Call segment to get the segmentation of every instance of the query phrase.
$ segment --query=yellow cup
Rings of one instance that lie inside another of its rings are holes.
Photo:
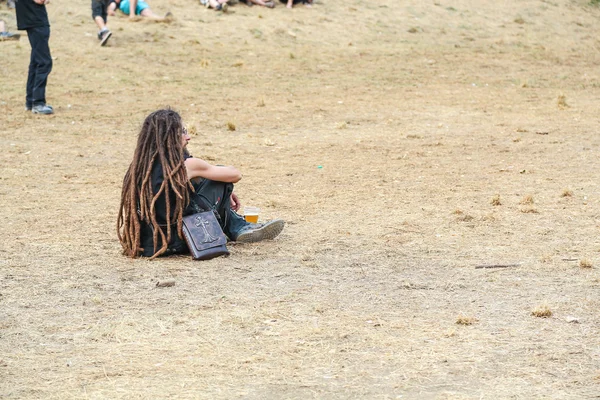
[[[246,221],[250,223],[257,223],[259,218],[260,208],[256,207],[245,206],[244,209],[244,216]]]

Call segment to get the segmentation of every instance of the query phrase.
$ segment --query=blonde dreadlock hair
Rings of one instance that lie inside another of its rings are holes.
[[[163,109],[151,113],[145,120],[139,133],[133,160],[128,169],[123,182],[117,227],[117,233],[123,249],[123,254],[133,258],[138,257],[143,250],[141,246],[141,220],[153,227],[154,258],[165,252],[173,234],[171,217],[176,218],[178,235],[182,237],[182,221],[183,213],[189,201],[189,189],[191,185],[188,179],[184,161],[184,148],[182,144],[183,125],[180,115],[171,109]],[[162,193],[166,203],[166,236],[156,220],[155,203]],[[153,167],[156,162],[161,163],[164,178],[158,192],[153,194],[151,177]],[[162,247],[157,250],[158,238],[160,234]],[[171,204],[171,193],[175,194],[175,204]]]

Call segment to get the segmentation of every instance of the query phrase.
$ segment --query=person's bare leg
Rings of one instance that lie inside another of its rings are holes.
[[[107,10],[107,14],[110,16],[114,16],[116,15],[116,11],[117,7],[116,3],[112,2],[111,2],[108,7]]]
[[[286,6],[289,9],[293,8],[293,0],[288,0]]]
[[[265,2],[262,0],[248,0],[251,2],[258,5],[262,6],[266,6]]]
[[[167,15],[163,17],[154,13],[150,8],[145,8],[140,14],[141,16],[147,18],[160,22],[164,21],[168,21],[172,20],[172,15],[171,13],[167,13]]]
[[[99,29],[99,31],[102,31],[106,29],[107,28],[105,23],[102,17],[100,16],[96,16],[94,19],[95,22]]]
[[[101,46],[105,46],[107,42],[112,35],[112,34],[106,25],[105,21],[104,20],[101,16],[95,16],[94,20],[99,29],[98,38],[100,40],[100,44]]]
[[[130,0],[129,9],[129,18],[135,18],[136,14],[137,4],[137,0]],[[142,14],[143,16],[143,11]]]
[[[7,32],[6,30],[6,26],[4,21],[0,20],[0,41],[9,40],[19,40],[20,38],[20,34],[16,33]]]

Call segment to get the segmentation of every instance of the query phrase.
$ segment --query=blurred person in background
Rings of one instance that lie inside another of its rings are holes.
[[[126,15],[133,19],[136,16],[146,17],[160,22],[165,21],[170,21],[173,16],[171,12],[167,12],[165,16],[162,17],[152,11],[149,5],[143,0],[113,0],[108,7],[108,14],[112,16],[116,15],[116,10],[119,9]]]
[[[267,1],[261,0],[245,0],[245,2],[248,6],[252,6],[255,4],[261,6],[263,6],[269,8],[274,8],[275,6],[275,2],[271,0]]]
[[[27,30],[28,37],[31,47],[31,53],[27,83],[26,90],[26,101],[25,106],[26,110],[30,110],[35,114],[49,115],[54,113],[53,108],[46,103],[46,90],[47,80],[52,68],[52,59],[49,46],[50,30],[50,25],[46,9],[46,6],[51,0],[16,0],[15,4],[18,30]]]
[[[16,33],[7,32],[5,22],[2,20],[0,20],[0,41],[11,40],[19,40],[20,38],[20,34]]]
[[[212,8],[216,10],[216,11],[220,11],[227,12],[228,8],[228,0],[199,0],[201,5],[202,5],[208,8]]]
[[[91,0],[92,16],[99,30],[97,35],[100,42],[100,46],[105,46],[108,40],[112,36],[112,32],[108,29],[107,24],[108,11],[110,4],[114,2],[114,0]]]
[[[280,3],[285,3],[287,8],[291,9],[294,5],[299,4],[303,4],[307,7],[312,7],[313,0],[279,0],[282,2]]]

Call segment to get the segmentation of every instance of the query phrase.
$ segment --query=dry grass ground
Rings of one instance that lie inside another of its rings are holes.
[[[493,399],[520,398],[593,399],[600,394],[600,355],[599,192],[600,9],[584,0],[319,1],[311,10],[236,6],[228,16],[205,9],[192,0],[153,0],[154,11],[175,13],[173,24],[131,22],[122,17],[109,19],[114,35],[107,47],[99,48],[88,2],[53,2],[48,8],[52,24],[51,48],[55,61],[48,88],[48,100],[57,114],[44,118],[22,111],[29,51],[28,40],[0,43],[0,397],[42,399],[204,398],[209,399]],[[282,217],[289,223],[278,240],[254,245],[231,245],[231,257],[198,263],[184,256],[153,261],[124,259],[114,232],[121,180],[132,155],[137,130],[148,112],[169,104],[178,110],[197,133],[190,145],[193,155],[240,167],[245,176],[236,189],[244,203],[262,207],[262,218]],[[156,280],[175,279],[175,287],[155,288]],[[552,311],[546,319],[531,315],[540,306]],[[13,29],[15,19],[3,6],[1,13]],[[493,264],[515,264],[506,268],[474,268]]]

